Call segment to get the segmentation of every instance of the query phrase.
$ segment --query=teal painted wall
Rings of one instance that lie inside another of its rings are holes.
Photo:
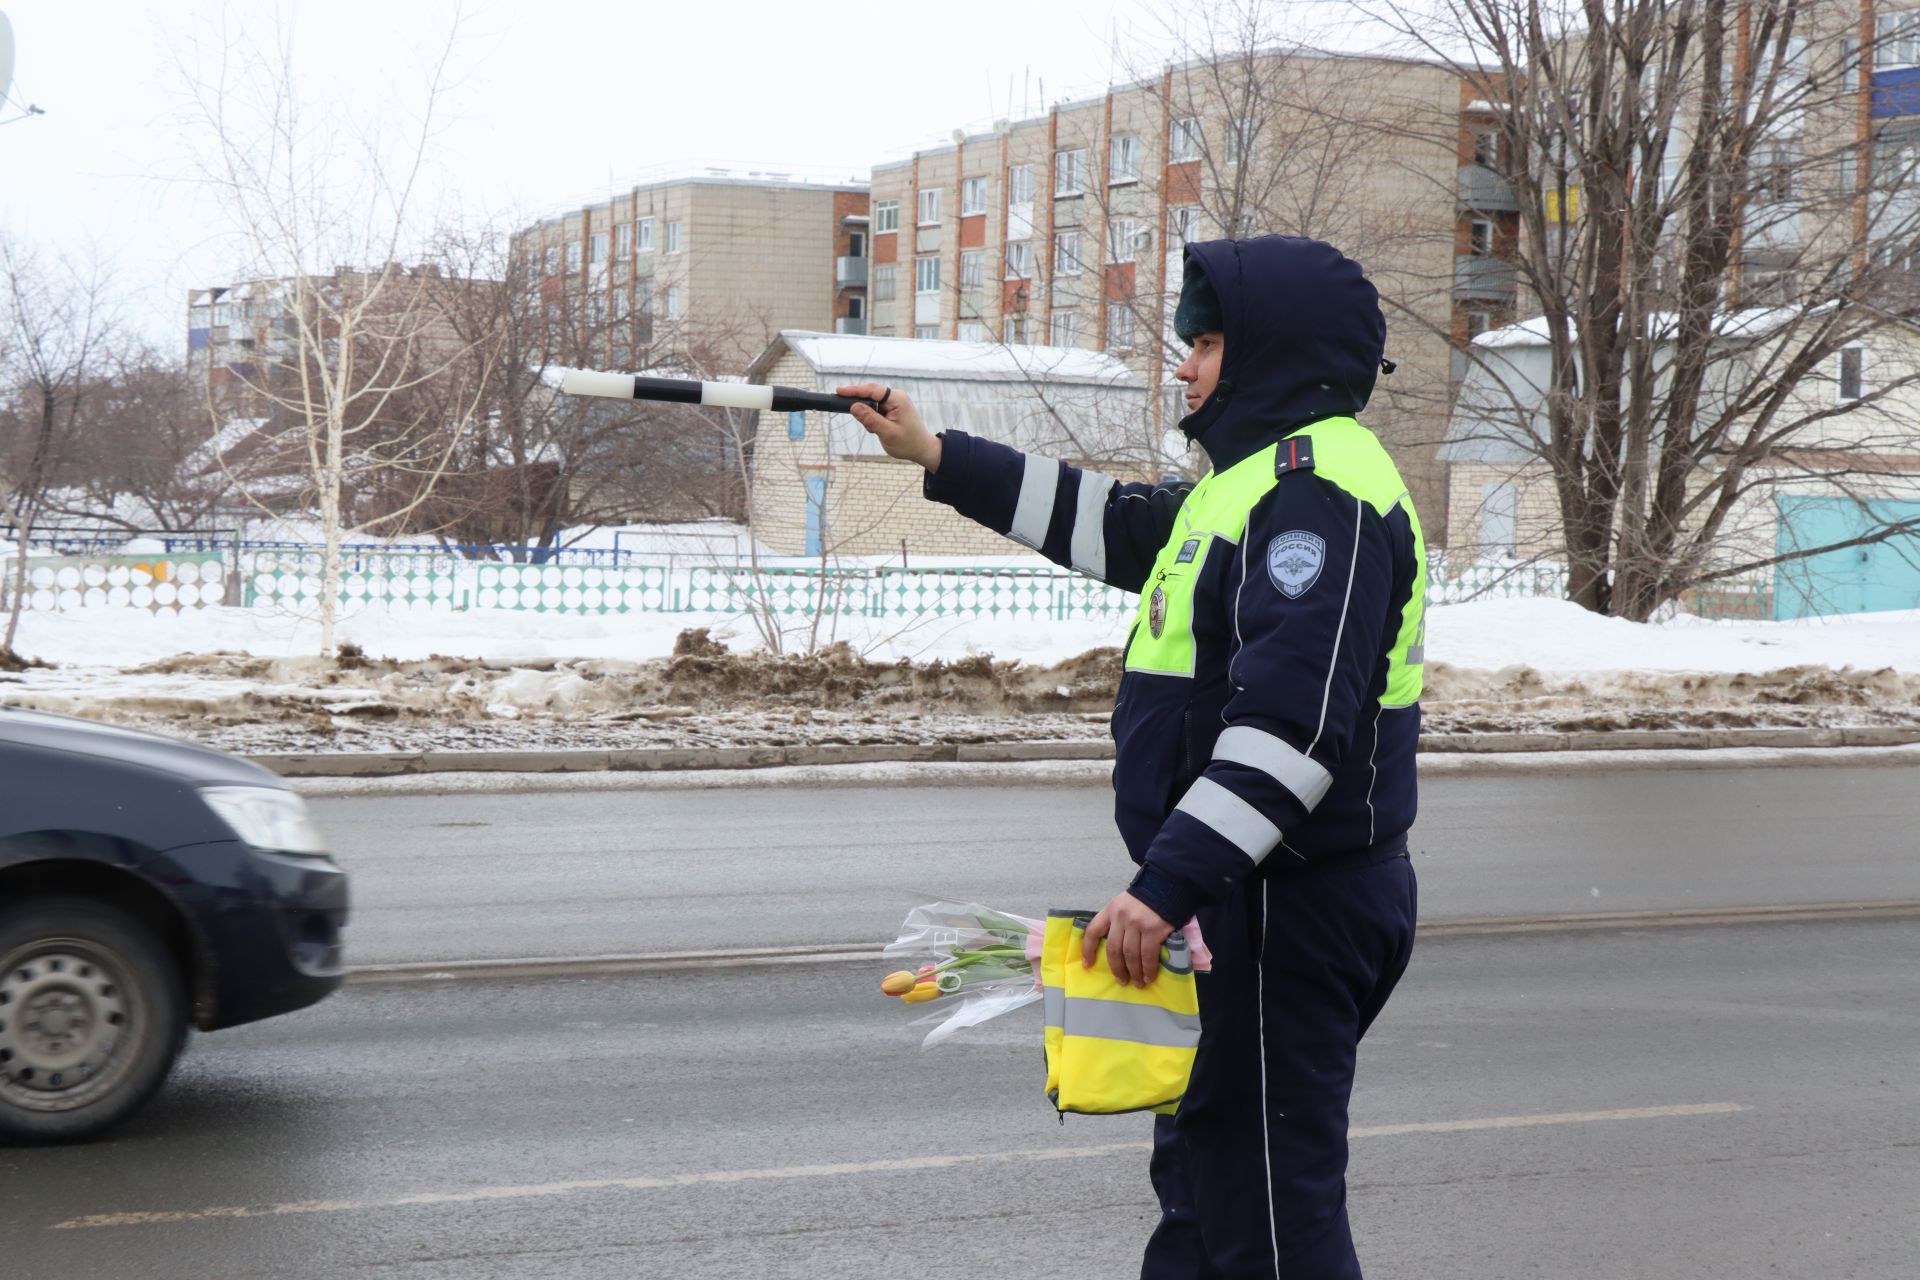
[[[1776,566],[1773,616],[1778,619],[1920,608],[1920,536],[1906,536],[1875,544],[1844,548]],[[1848,498],[1784,496],[1777,498],[1779,517],[1776,535],[1776,554],[1842,541],[1895,521],[1920,520],[1920,502],[1875,502],[1863,504]]]

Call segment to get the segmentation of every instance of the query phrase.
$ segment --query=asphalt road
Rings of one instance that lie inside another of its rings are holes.
[[[800,1278],[1088,1277],[1132,1274],[1153,1216],[1140,1118],[1054,1120],[1040,1095],[1037,1015],[1032,1008],[923,1053],[901,1007],[873,993],[878,966],[827,965],[630,978],[356,988],[302,1015],[198,1039],[167,1094],[125,1129],[91,1147],[0,1151],[0,1270],[11,1280],[275,1276]],[[1883,922],[1449,940],[1426,947],[1363,1051],[1351,1179],[1355,1229],[1369,1274],[1434,1280],[1604,1276],[1612,1280],[1777,1276],[1911,1280],[1920,1250],[1920,1121],[1910,1066],[1920,1059],[1920,925]]]
[[[318,817],[355,882],[349,954],[356,963],[647,952],[887,940],[911,905],[946,897],[1038,914],[1049,906],[1098,905],[1124,885],[1129,868],[1112,824],[1106,788],[932,788],[582,792],[315,800]],[[1424,919],[1920,898],[1920,772],[1908,766],[1815,769],[1695,770],[1572,776],[1442,777],[1425,781],[1414,837]]]

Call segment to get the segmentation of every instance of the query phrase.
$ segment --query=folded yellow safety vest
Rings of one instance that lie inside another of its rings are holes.
[[[1200,1021],[1192,958],[1185,939],[1176,932],[1161,949],[1161,967],[1153,983],[1142,989],[1117,982],[1108,965],[1103,938],[1090,968],[1081,961],[1085,930],[1094,912],[1054,910],[1048,914],[1041,952],[1048,1096],[1061,1113],[1114,1114],[1146,1110],[1173,1115],[1186,1090],[1198,1048]]]

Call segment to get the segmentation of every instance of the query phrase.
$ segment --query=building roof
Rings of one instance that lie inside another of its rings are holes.
[[[1143,386],[1139,375],[1113,355],[1075,348],[835,334],[783,329],[774,343],[749,367],[748,380],[761,379],[785,350],[793,350],[819,373],[841,375],[886,375],[943,381],[1012,381],[1136,388]]]
[[[846,382],[880,381],[911,396],[929,423],[1049,455],[1135,463],[1157,475],[1165,470],[1157,433],[1147,429],[1148,399],[1142,378],[1113,356],[1080,349],[828,334],[788,329],[748,368],[748,382],[765,382],[776,364],[791,352],[811,367],[815,389],[828,391]],[[880,455],[881,445],[848,415],[828,415],[829,446],[834,455]]]

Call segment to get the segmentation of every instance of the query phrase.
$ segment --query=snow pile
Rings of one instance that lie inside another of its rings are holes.
[[[786,659],[768,655],[750,619],[682,614],[568,617],[510,611],[399,615],[369,609],[342,620],[339,638],[353,647],[340,661],[318,660],[315,622],[220,607],[134,621],[121,609],[25,615],[18,648],[56,665],[0,677],[0,702],[195,733],[221,745],[253,750],[382,750],[959,742],[1104,737],[1129,620],[826,620],[814,637],[803,619],[787,619]],[[1608,729],[1920,724],[1920,611],[1780,623],[1675,621],[1652,626],[1596,617],[1562,601],[1517,600],[1435,607],[1428,623],[1426,725],[1433,732],[1579,731]]]

